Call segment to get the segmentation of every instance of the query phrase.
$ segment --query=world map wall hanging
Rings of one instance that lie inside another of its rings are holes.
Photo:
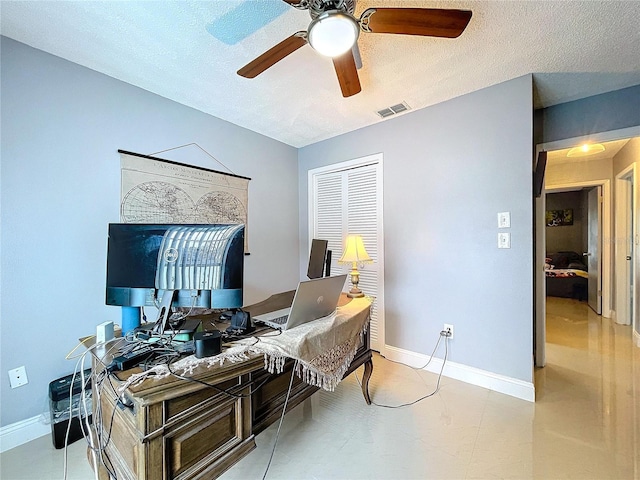
[[[118,150],[121,156],[121,191],[120,214],[123,223],[230,224],[245,224],[245,252],[248,252],[248,185],[250,178],[189,165],[136,153]]]

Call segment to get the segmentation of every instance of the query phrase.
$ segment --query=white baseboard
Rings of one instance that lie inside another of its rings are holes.
[[[531,383],[453,362],[448,360],[443,371],[444,376],[509,395],[531,402],[535,402],[535,391],[533,383]],[[9,425],[0,428],[0,452],[4,452],[45,435],[51,434],[51,426],[45,423],[42,414],[34,417]],[[429,356],[386,345],[383,347],[384,356],[392,360],[416,367],[423,365],[428,361]],[[439,373],[443,363],[442,359],[434,358],[425,370],[435,373]],[[634,331],[635,342],[640,348],[640,335]]]
[[[457,363],[448,360],[443,371],[443,376],[451,378],[509,395],[531,402],[535,402],[535,389],[533,383],[528,382]],[[429,356],[386,345],[385,351],[387,358],[415,367],[423,365],[429,360]],[[439,373],[442,368],[443,360],[435,357],[424,370],[434,373]]]
[[[51,426],[44,423],[43,415],[39,415],[0,428],[0,453],[4,452],[40,437],[51,433]]]
[[[633,333],[633,337],[635,341],[636,346],[640,348],[640,334],[634,330]]]

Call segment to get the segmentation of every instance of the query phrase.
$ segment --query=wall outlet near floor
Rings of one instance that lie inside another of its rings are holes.
[[[447,338],[452,339],[453,339],[454,332],[454,328],[452,324],[444,324],[443,329],[444,332],[448,332],[449,334]]]
[[[26,373],[26,367],[22,366],[8,371],[10,381],[10,385],[12,389],[22,386],[28,383],[28,379]]]

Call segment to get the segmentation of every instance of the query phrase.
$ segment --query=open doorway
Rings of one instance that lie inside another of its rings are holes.
[[[603,218],[603,185],[595,184],[576,188],[566,187],[546,190],[545,233],[545,281],[546,297],[569,298],[588,303],[589,307],[598,315],[602,314],[603,271],[602,264],[603,250],[602,246]]]
[[[616,319],[616,265],[620,254],[615,250],[616,238],[614,234],[615,216],[619,208],[614,201],[614,190],[617,174],[624,168],[624,163],[636,165],[640,165],[640,138],[630,138],[629,129],[617,132],[609,132],[587,138],[578,138],[552,142],[538,146],[537,151],[546,151],[549,159],[544,180],[546,191],[556,193],[566,191],[589,189],[599,186],[602,194],[601,217],[600,265],[600,288],[593,289],[601,294],[601,312],[603,317]],[[546,318],[546,278],[544,267],[547,256],[546,239],[546,194],[535,200],[535,231],[536,238],[535,261],[536,304],[535,321],[535,366],[540,367],[545,366]],[[632,253],[633,277],[633,286],[628,289],[629,294],[634,300],[634,304],[628,303],[633,323],[638,314],[638,299],[640,292],[638,285],[638,275],[640,271],[638,249],[638,222],[635,221],[633,242],[635,247]],[[605,152],[598,156],[576,160],[567,157],[568,151],[588,141],[590,143],[603,142]],[[632,201],[636,212],[626,213],[637,218],[638,195],[634,193]],[[635,193],[638,187],[637,174],[637,167],[634,166],[634,180],[632,188]],[[640,346],[640,336],[635,329],[637,319],[634,325],[634,337]],[[562,158],[554,163],[554,156]],[[633,129],[633,135],[638,135],[637,129]],[[627,208],[631,208],[631,202],[626,202]],[[617,160],[619,156],[625,157],[622,161]],[[579,254],[590,252],[588,248]]]

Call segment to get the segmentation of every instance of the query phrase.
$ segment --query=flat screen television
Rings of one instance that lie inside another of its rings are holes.
[[[158,306],[169,299],[171,307],[230,309],[242,307],[243,300],[244,225],[209,224],[125,224],[113,223],[109,225],[106,276],[106,304],[131,307]]]

